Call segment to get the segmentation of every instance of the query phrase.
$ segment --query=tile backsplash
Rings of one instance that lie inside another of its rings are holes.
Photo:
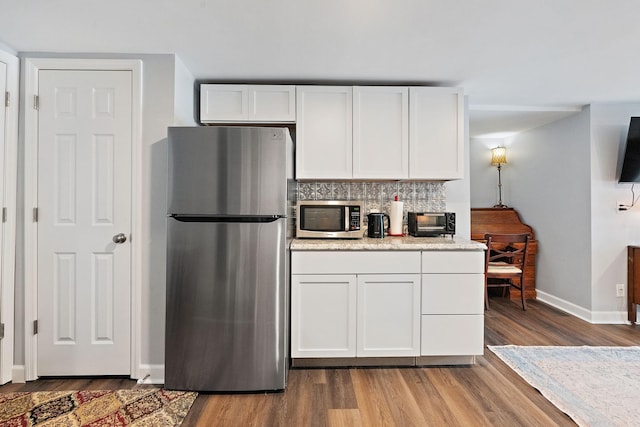
[[[413,181],[409,182],[391,181],[317,181],[313,182],[297,182],[297,200],[363,200],[365,214],[375,211],[390,213],[390,202],[394,200],[394,196],[398,194],[399,200],[403,202],[404,218],[406,224],[407,212],[411,211],[424,212],[444,212],[446,208],[446,202],[445,183],[437,181]]]

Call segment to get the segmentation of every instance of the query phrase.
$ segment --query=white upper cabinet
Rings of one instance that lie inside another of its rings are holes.
[[[352,86],[298,86],[296,98],[297,111],[296,142],[296,179],[348,179],[352,177]]]
[[[322,179],[448,180],[464,178],[464,96],[461,88],[449,87],[353,86],[324,86],[201,84],[200,122],[207,124],[242,123],[296,123],[296,179]]]
[[[280,123],[295,122],[296,118],[295,97],[295,85],[244,85],[222,84],[202,84],[200,88],[200,122],[205,123],[222,123],[245,122],[268,123]]]
[[[354,90],[353,113],[353,178],[362,179],[409,179],[409,135],[408,131],[409,119],[409,89],[405,87],[383,86],[355,86]]]
[[[410,102],[409,115],[410,130],[409,135],[409,179],[438,180],[463,179],[464,155],[464,101],[462,89],[447,87],[411,87],[409,91]]]

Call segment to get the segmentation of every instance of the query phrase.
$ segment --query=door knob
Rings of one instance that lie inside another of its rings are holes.
[[[114,235],[112,239],[114,243],[119,244],[126,242],[127,238],[125,234],[124,233],[120,233],[115,235]]]

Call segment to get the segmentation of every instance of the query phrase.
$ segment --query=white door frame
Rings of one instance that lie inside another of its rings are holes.
[[[4,223],[4,235],[2,241],[2,277],[0,283],[2,290],[0,291],[3,317],[0,321],[5,325],[5,333],[0,345],[0,385],[13,379],[14,331],[14,305],[15,269],[17,194],[17,157],[19,110],[19,59],[15,56],[0,50],[0,61],[7,65],[7,90],[10,95],[8,108],[6,110],[5,130],[4,177],[4,200],[0,200],[1,206],[6,208],[6,219]]]
[[[37,338],[33,331],[33,325],[37,317],[37,291],[38,287],[37,266],[37,245],[38,229],[33,213],[38,201],[37,187],[38,175],[38,113],[34,106],[35,97],[38,93],[38,74],[40,70],[132,70],[132,185],[131,292],[131,378],[138,378],[141,355],[141,302],[142,274],[140,268],[142,264],[142,247],[140,239],[142,229],[141,218],[141,197],[142,103],[142,60],[76,59],[40,58],[26,58],[25,63],[25,190],[24,212],[25,234],[24,250],[25,268],[24,276],[25,280],[25,380],[34,380],[38,378],[37,365]]]

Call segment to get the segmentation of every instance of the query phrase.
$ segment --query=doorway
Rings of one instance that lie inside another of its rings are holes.
[[[26,108],[25,121],[25,265],[25,307],[25,376],[28,381],[43,375],[61,376],[82,375],[137,375],[135,366],[139,320],[135,317],[139,284],[133,271],[137,248],[135,244],[137,185],[137,152],[139,147],[140,71],[140,61],[98,60],[31,59],[27,61],[27,92],[33,91],[34,108]]]
[[[2,107],[0,111],[0,255],[0,337],[0,385],[13,380],[14,352],[14,301],[15,267],[16,222],[17,203],[16,199],[17,179],[17,161],[19,70],[19,61],[17,57],[4,51],[0,51],[0,98]]]

